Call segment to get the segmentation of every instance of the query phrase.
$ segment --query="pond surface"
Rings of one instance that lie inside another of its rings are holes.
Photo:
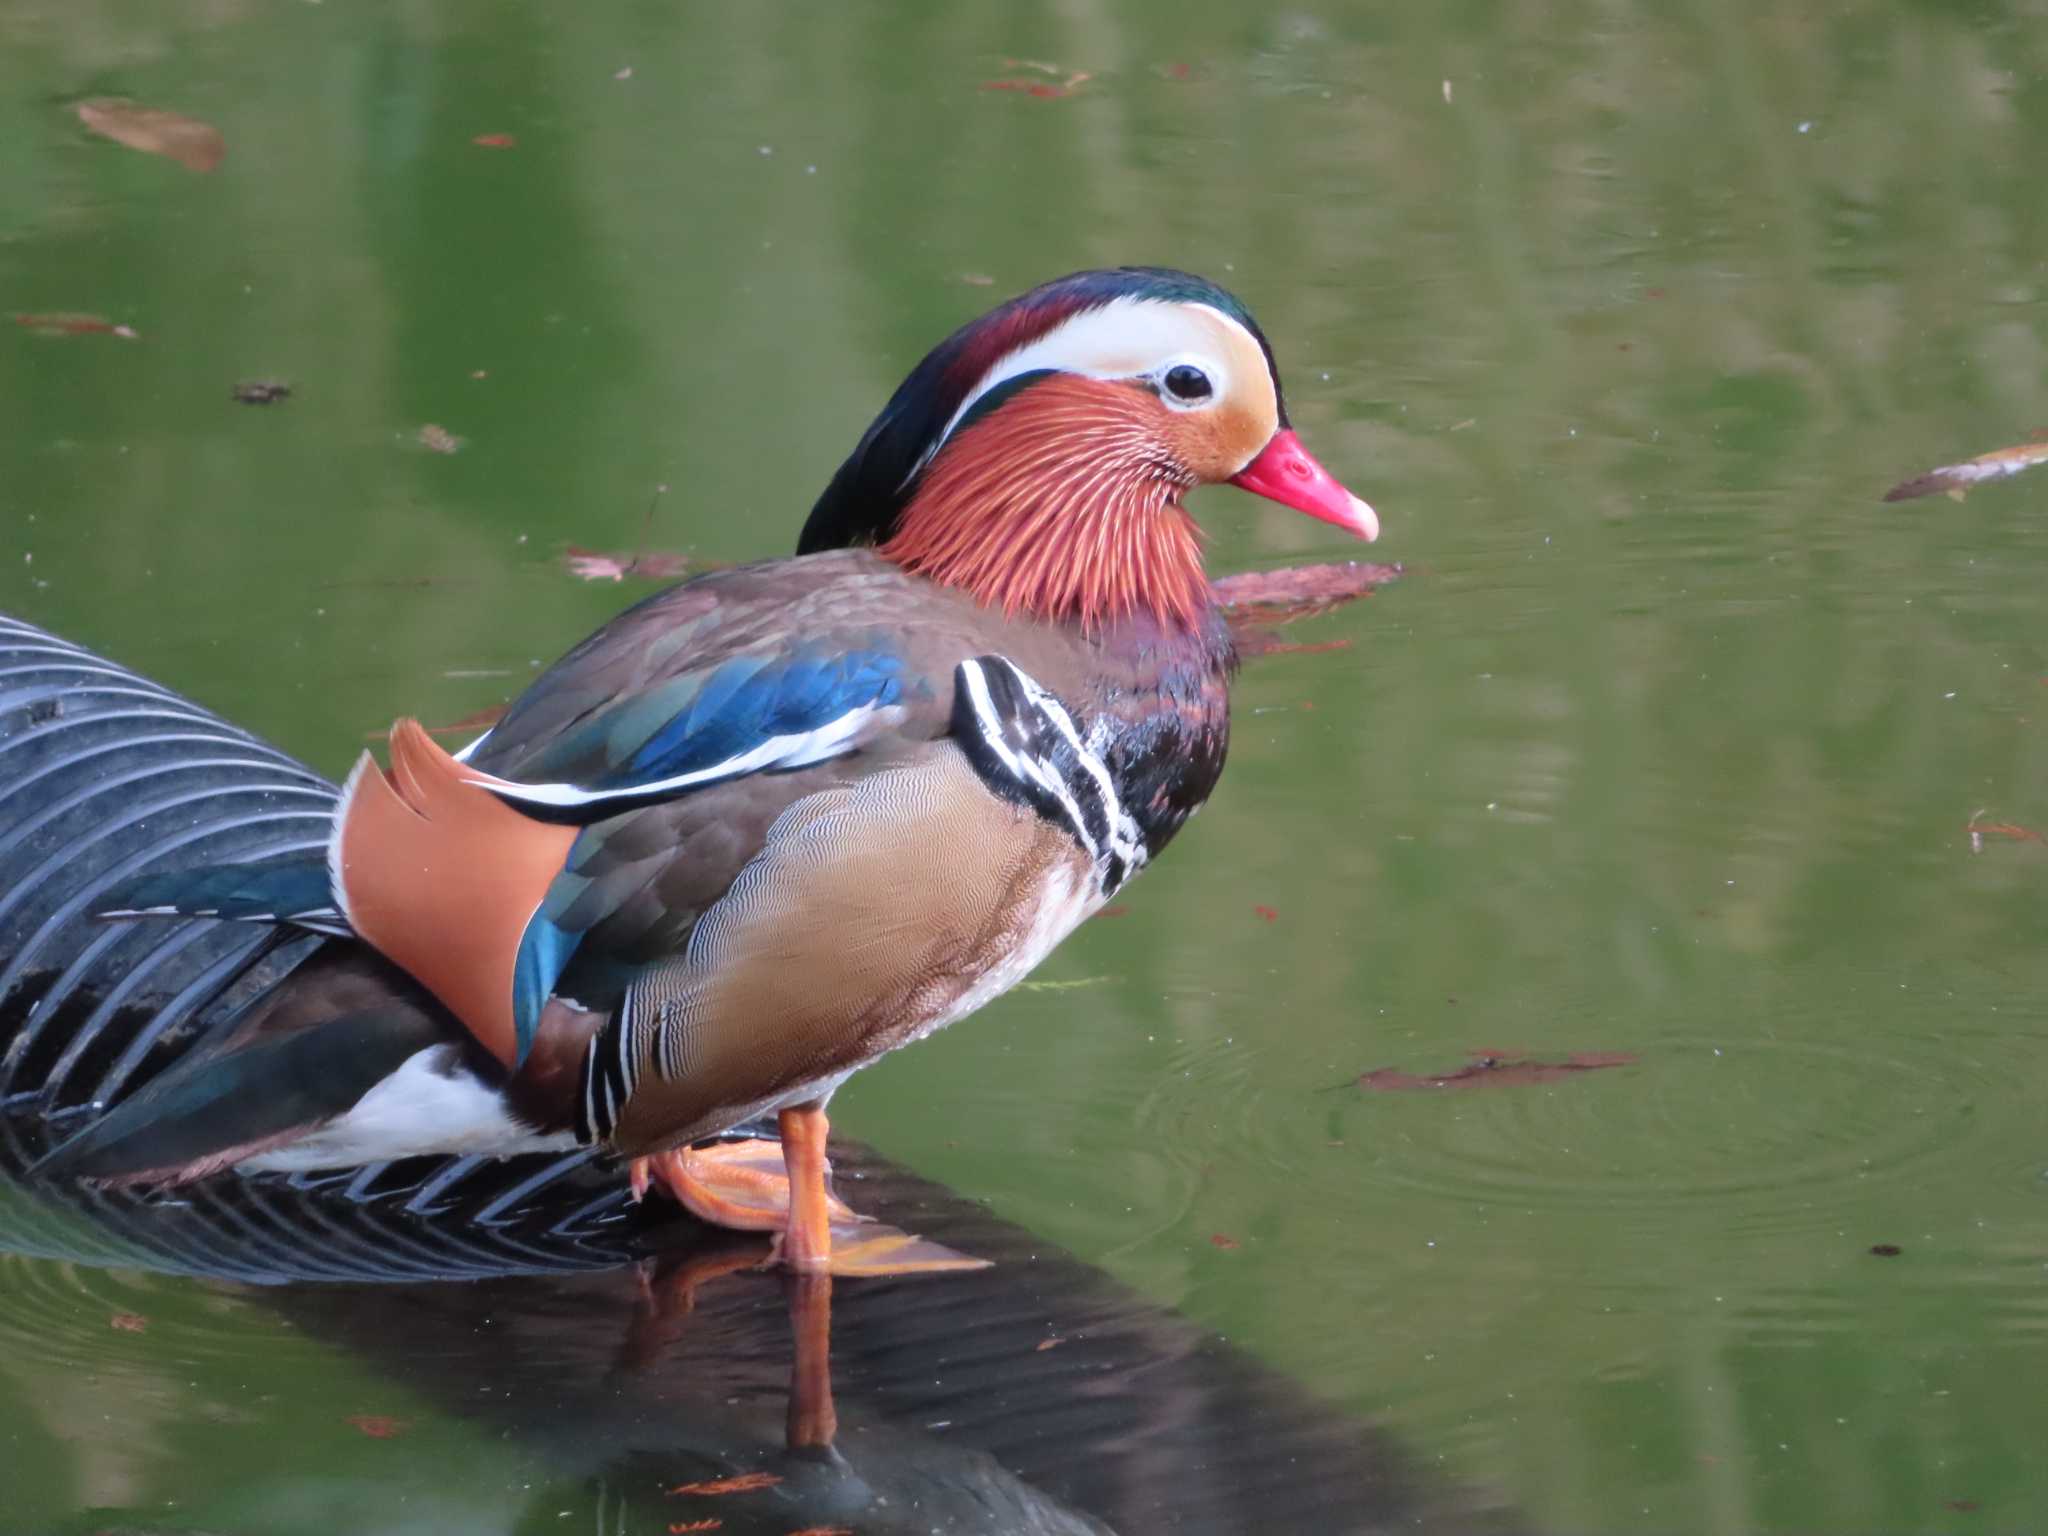
[[[1073,267],[1142,260],[1198,269],[1240,292],[1273,340],[1303,439],[1379,509],[1400,582],[1288,633],[1305,648],[1248,667],[1224,786],[1160,866],[1001,1005],[853,1082],[834,1125],[1225,1338],[1529,1527],[1582,1531],[2019,1530],[2048,1517],[2048,958],[2040,916],[2048,875],[2048,472],[1888,506],[1887,486],[2048,428],[2048,28],[2040,5],[1370,5],[1074,4],[1034,17],[860,5],[819,8],[0,0],[0,311],[97,317],[136,333],[0,324],[0,607],[142,669],[335,775],[399,712],[446,724],[491,707],[649,584],[578,579],[567,548],[728,561],[787,551],[815,493],[903,372],[947,330],[1006,294]],[[585,1487],[546,1488],[524,1456],[229,1287],[21,1258],[0,1260],[0,1442],[12,1529],[332,1531],[343,1508],[380,1530],[613,1529]],[[1217,572],[1355,555],[1322,527],[1224,490],[1198,497]],[[89,135],[73,104],[118,95],[214,124],[227,154],[208,174]],[[1574,1057],[1620,1063],[1571,1073],[1465,1065]],[[292,388],[268,406],[230,398],[259,380]]]

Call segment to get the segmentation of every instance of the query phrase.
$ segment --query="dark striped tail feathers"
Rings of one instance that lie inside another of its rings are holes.
[[[196,917],[290,925],[333,936],[350,937],[353,932],[336,905],[324,854],[259,864],[228,864],[144,874],[115,889],[99,915],[107,918]]]
[[[410,1057],[440,1041],[439,1022],[431,1012],[407,1007],[346,1012],[312,1026],[224,1053],[196,1052],[55,1148],[30,1170],[36,1178],[179,1183],[215,1172],[271,1146],[287,1142],[344,1113]]]

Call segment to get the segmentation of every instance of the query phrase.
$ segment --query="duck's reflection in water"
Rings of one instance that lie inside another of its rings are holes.
[[[605,1532],[950,1532],[1251,1531],[1506,1530],[1516,1522],[1484,1496],[1426,1479],[1386,1432],[1334,1409],[1196,1326],[960,1198],[848,1147],[837,1162],[866,1207],[995,1264],[986,1270],[922,1278],[812,1279],[759,1270],[767,1240],[707,1228],[661,1204],[632,1207],[616,1171],[583,1164],[398,1165],[328,1181],[220,1178],[153,1200],[105,1190],[0,1188],[0,1249],[239,1280],[245,1297],[387,1379],[444,1418],[516,1447],[535,1477],[529,1518],[552,1528],[565,1500],[598,1501]],[[0,1114],[0,1165],[21,1166],[23,1118]],[[286,1450],[273,1469],[280,1490],[315,1475]],[[105,1307],[80,1322],[103,1345]]]

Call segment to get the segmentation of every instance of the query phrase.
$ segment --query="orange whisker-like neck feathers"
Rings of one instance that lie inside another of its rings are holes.
[[[1064,375],[1033,383],[985,417],[958,430],[928,467],[881,553],[901,566],[1012,614],[1078,622],[1089,631],[1139,613],[1151,613],[1164,625],[1193,628],[1210,601],[1197,528],[1180,499],[1196,483],[1161,433],[1162,406],[1148,391],[1129,385]]]

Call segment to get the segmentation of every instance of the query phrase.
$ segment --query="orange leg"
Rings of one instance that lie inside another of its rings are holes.
[[[797,1273],[823,1273],[829,1270],[832,1246],[830,1201],[824,1186],[827,1166],[825,1154],[829,1123],[822,1106],[814,1104],[780,1111],[778,1123],[788,1175],[789,1199],[788,1220],[775,1256]]]
[[[832,1279],[829,1273],[793,1273],[786,1282],[794,1342],[794,1354],[786,1421],[786,1445],[791,1451],[830,1446],[836,1434],[837,1423],[830,1376],[830,1315]]]

